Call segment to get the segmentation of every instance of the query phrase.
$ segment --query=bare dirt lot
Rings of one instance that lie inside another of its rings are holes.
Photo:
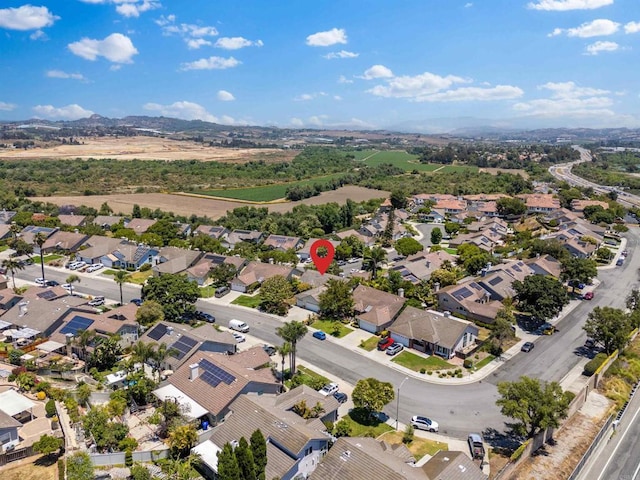
[[[175,140],[164,138],[140,136],[136,137],[95,137],[77,138],[81,145],[60,145],[49,148],[36,148],[24,150],[10,149],[0,149],[0,159],[70,159],[109,158],[125,160],[139,159],[144,160],[189,160],[239,162],[262,159],[266,161],[285,161],[290,160],[297,155],[297,151],[274,149],[243,149],[212,147],[190,141]]]
[[[507,173],[515,175],[520,175],[525,179],[529,179],[529,173],[522,169],[512,169],[490,168],[480,168],[479,171],[489,173],[493,175],[497,175],[499,173]]]
[[[59,205],[84,205],[98,209],[106,201],[115,213],[130,214],[134,204],[154,210],[158,208],[164,211],[187,216],[194,214],[201,216],[207,216],[212,219],[220,218],[229,210],[243,206],[263,206],[274,212],[286,212],[301,204],[316,205],[332,202],[343,204],[348,199],[358,202],[378,198],[386,198],[390,193],[356,186],[346,186],[336,190],[324,192],[317,196],[297,202],[287,202],[268,204],[253,204],[188,195],[155,193],[137,194],[122,194],[99,196],[36,197],[32,199]]]
[[[0,477],[3,480],[57,480],[58,474],[56,462],[49,466],[45,466],[36,464],[37,457],[32,457],[29,462],[25,460],[10,464],[0,468]],[[42,463],[38,461],[37,463]]]

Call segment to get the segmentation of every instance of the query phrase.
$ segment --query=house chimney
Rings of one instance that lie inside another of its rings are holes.
[[[190,380],[192,381],[199,377],[199,365],[196,363],[194,364],[189,365],[190,371]]]
[[[397,294],[398,292],[398,296],[399,296],[403,298],[404,298],[405,292],[404,288],[399,288]]]
[[[433,286],[434,292],[436,293],[438,292],[440,287],[440,283],[439,282],[435,282]]]
[[[28,310],[27,306],[28,304],[28,302],[24,301],[19,303],[19,316],[21,317],[27,314]]]

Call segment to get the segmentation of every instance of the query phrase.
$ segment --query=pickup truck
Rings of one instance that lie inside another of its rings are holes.
[[[478,460],[483,460],[485,455],[484,445],[483,444],[482,438],[479,434],[475,433],[471,433],[468,437],[468,442],[471,454],[473,460],[480,459]]]

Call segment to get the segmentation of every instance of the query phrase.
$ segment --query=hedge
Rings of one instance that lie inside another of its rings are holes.
[[[530,440],[528,439],[516,449],[512,455],[511,454],[510,461],[512,462],[516,462],[522,455],[524,451],[528,444],[529,444]]]
[[[604,353],[598,353],[595,357],[586,364],[584,368],[584,374],[587,376],[592,376],[601,366],[607,359],[609,357]]]

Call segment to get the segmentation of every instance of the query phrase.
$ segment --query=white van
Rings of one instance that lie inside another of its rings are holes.
[[[233,319],[232,318],[229,322],[229,328],[240,332],[247,333],[249,332],[249,327],[246,323],[239,320]]]

